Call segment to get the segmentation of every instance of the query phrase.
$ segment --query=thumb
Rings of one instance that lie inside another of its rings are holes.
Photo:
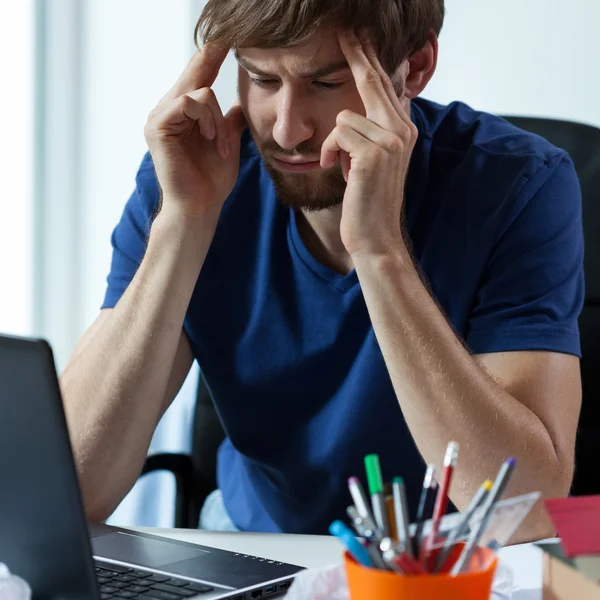
[[[234,153],[239,153],[241,138],[242,133],[247,126],[247,122],[239,100],[236,100],[225,116],[225,122]]]

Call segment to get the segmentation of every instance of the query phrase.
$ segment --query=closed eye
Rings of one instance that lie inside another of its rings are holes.
[[[331,82],[319,81],[315,81],[314,84],[320,87],[327,89],[334,89],[339,87],[344,84],[342,83],[344,82]]]
[[[268,87],[273,86],[279,84],[277,79],[262,78],[250,77],[251,82],[256,85],[262,87]],[[335,89],[343,85],[343,82],[334,82],[318,81],[318,80],[312,83],[316,86],[325,89]]]
[[[266,86],[273,85],[277,83],[277,80],[273,79],[267,79],[251,77],[250,79],[253,83],[254,84],[260,86]]]

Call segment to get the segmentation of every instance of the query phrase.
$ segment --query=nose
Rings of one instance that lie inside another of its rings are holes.
[[[314,124],[309,104],[298,92],[291,90],[282,90],[280,93],[280,100],[277,107],[277,118],[273,130],[273,135],[274,139],[280,147],[287,150],[291,150],[303,142],[308,140],[313,137],[315,130]]]

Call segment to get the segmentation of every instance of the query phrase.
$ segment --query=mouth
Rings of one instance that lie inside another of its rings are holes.
[[[273,157],[273,165],[279,170],[291,172],[304,172],[320,168],[320,160],[307,160],[303,158],[293,158],[280,159]]]

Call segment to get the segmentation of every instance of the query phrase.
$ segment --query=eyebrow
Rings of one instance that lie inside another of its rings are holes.
[[[317,79],[349,68],[348,61],[344,59],[339,61],[325,65],[309,73],[302,75],[303,78],[308,79]],[[235,52],[235,57],[237,61],[244,69],[262,77],[276,77],[271,73],[265,72],[252,63]]]

